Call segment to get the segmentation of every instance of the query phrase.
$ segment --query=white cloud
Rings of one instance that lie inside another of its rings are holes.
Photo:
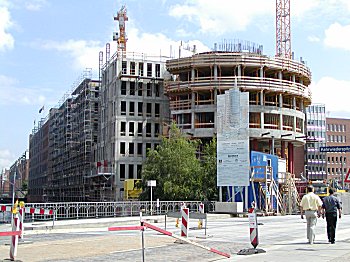
[[[28,0],[23,4],[25,4],[25,8],[30,11],[39,11],[43,6],[47,4],[47,1],[45,0]]]
[[[330,111],[332,115],[336,116],[337,115],[346,116],[350,117],[350,109],[343,105],[349,105],[349,100],[350,94],[350,81],[338,80],[328,76],[320,79],[319,81],[312,83],[310,87],[312,91],[312,103],[322,103],[326,105],[326,111]]]
[[[320,38],[316,36],[315,36],[311,35],[313,36],[308,36],[308,41],[313,42],[320,42]]]
[[[346,50],[350,50],[350,25],[346,25],[344,26],[338,23],[334,23],[328,27],[325,31],[325,35],[324,44],[329,47],[338,48]]]
[[[0,149],[0,172],[1,172],[3,168],[8,168],[13,164],[15,157],[9,150],[5,149]]]
[[[142,33],[136,28],[131,24],[128,29],[128,33],[127,52],[134,52],[145,53],[149,55],[153,55],[160,56],[158,55],[167,56],[178,57],[179,49],[181,42],[180,40],[174,40],[169,38],[163,34],[159,33],[154,34],[146,33]],[[197,52],[203,52],[211,49],[198,40],[192,40],[185,43],[183,41],[182,56],[188,55],[192,54],[183,49],[192,49],[195,44]]]
[[[14,39],[12,35],[8,32],[9,29],[13,24],[11,20],[10,12],[6,6],[2,6],[2,8],[0,4],[0,51],[4,51],[7,49],[12,49],[14,46]]]
[[[102,44],[98,41],[75,40],[70,40],[60,42],[54,41],[42,41],[34,43],[34,45],[38,45],[42,48],[48,50],[55,50],[61,52],[67,53],[73,60],[72,64],[75,69],[80,70],[84,68],[92,68],[97,71],[98,67],[98,57],[99,51],[103,50]]]
[[[208,0],[196,0],[192,1],[186,1],[182,4],[177,4],[170,7],[169,14],[174,17],[179,19],[184,19],[191,23],[198,24],[202,33],[209,33],[221,35],[228,32],[241,31],[245,29],[252,21],[254,17],[261,15],[273,15],[275,8],[274,1],[263,1],[259,0],[241,1],[232,1],[218,0],[214,1]]]
[[[21,84],[17,80],[0,74],[0,105],[36,105],[41,106],[45,103],[47,94],[48,96],[53,93],[53,91],[49,89],[42,89],[22,87],[17,87]]]

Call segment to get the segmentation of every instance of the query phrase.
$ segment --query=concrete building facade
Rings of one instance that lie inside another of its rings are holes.
[[[172,79],[166,82],[166,93],[169,97],[171,116],[180,128],[198,138],[204,139],[210,138],[216,133],[217,123],[217,95],[222,94],[227,90],[237,85],[240,91],[249,92],[249,124],[250,150],[265,152],[277,155],[287,160],[287,171],[294,174],[294,153],[296,147],[302,147],[305,143],[305,109],[311,102],[311,93],[308,87],[311,81],[311,73],[309,69],[304,63],[284,58],[277,57],[271,58],[262,54],[262,47],[256,48],[247,45],[243,52],[241,44],[236,47],[230,46],[230,51],[222,50],[196,54],[190,57],[169,60],[166,65],[168,71],[172,74]]]
[[[313,104],[306,108],[307,126],[307,142],[305,148],[305,154],[306,164],[305,168],[306,178],[309,180],[322,180],[327,179],[326,165],[327,166],[325,153],[320,152],[320,147],[326,146],[326,112],[324,104]]]
[[[326,117],[326,146],[350,146],[350,119],[338,118],[334,118]],[[342,180],[346,175],[349,170],[350,164],[349,158],[350,154],[349,152],[345,153],[326,153],[327,173],[327,178],[330,180],[334,180],[338,185],[342,185]]]
[[[144,54],[118,52],[104,66],[102,71],[101,94],[101,125],[99,135],[99,141],[97,149],[96,170],[91,178],[104,186],[99,188],[96,192],[104,200],[122,200],[124,196],[124,181],[128,179],[141,179],[142,164],[146,157],[147,150],[156,148],[161,141],[164,125],[169,122],[168,100],[164,93],[163,87],[165,68],[165,58],[148,56]]]

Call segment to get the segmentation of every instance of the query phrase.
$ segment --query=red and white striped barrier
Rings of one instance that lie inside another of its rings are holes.
[[[249,224],[250,230],[250,236],[251,244],[253,245],[254,249],[258,246],[259,242],[258,237],[258,231],[257,218],[256,213],[254,208],[249,208],[248,213]]]
[[[12,261],[16,259],[15,258],[17,254],[18,241],[19,235],[15,234],[16,235],[12,235],[10,249],[10,258]],[[18,216],[17,214],[13,214],[13,218],[12,231],[14,232],[19,231],[19,221]]]
[[[189,208],[183,207],[181,210],[181,236],[183,237],[187,237],[188,235],[189,216]]]
[[[22,206],[19,210],[18,217],[19,225],[19,229],[21,232],[21,233],[19,237],[22,241],[23,239],[24,229],[23,222],[24,224],[25,208],[23,207]]]
[[[25,213],[35,214],[46,215],[54,215],[53,210],[44,209],[38,208],[32,208],[26,207],[25,209]]]
[[[121,231],[136,230],[144,230],[144,226],[121,226],[117,227],[110,227],[109,226],[108,231]]]
[[[15,235],[19,236],[21,233],[21,231],[8,231],[4,232],[0,232],[0,236],[15,236]]]
[[[25,213],[35,214],[46,215],[52,215],[54,214],[53,210],[38,208],[33,208],[25,207]],[[12,212],[12,207],[10,206],[0,205],[0,211],[7,212]]]
[[[0,207],[0,211],[5,212],[11,212],[12,211],[12,207],[10,206],[1,205]]]
[[[225,257],[230,258],[230,254],[225,253],[217,250],[213,248],[207,247],[198,243],[192,241],[187,239],[188,238],[178,236],[168,231],[164,230],[160,228],[150,224],[146,222],[141,222],[141,225],[145,227],[149,228],[163,234],[180,240],[191,244],[209,251]]]

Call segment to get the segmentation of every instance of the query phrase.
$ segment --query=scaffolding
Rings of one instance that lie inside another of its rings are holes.
[[[52,114],[52,120],[50,126],[50,142],[52,166],[52,171],[48,178],[47,197],[49,201],[85,201],[90,187],[87,183],[85,177],[89,175],[94,165],[93,153],[94,147],[97,143],[98,127],[99,97],[99,92],[100,82],[95,80],[91,80],[91,71],[87,70],[84,75],[84,77],[71,94],[64,97],[64,102]]]

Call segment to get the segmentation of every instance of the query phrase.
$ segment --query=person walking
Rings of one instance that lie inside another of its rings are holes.
[[[332,244],[336,243],[335,242],[335,235],[337,220],[338,210],[339,212],[339,219],[341,218],[342,212],[342,207],[340,202],[338,198],[333,195],[334,191],[331,187],[329,190],[329,196],[323,198],[323,203],[322,207],[324,211],[322,214],[323,219],[325,215],[326,219],[328,241]]]
[[[314,194],[314,189],[312,185],[307,186],[307,194],[303,196],[300,206],[301,217],[303,220],[304,216],[303,215],[305,211],[305,215],[307,223],[307,238],[310,244],[314,244],[315,234],[315,228],[317,221],[317,217],[320,217],[322,210],[322,206],[323,202],[322,201],[318,195]]]

